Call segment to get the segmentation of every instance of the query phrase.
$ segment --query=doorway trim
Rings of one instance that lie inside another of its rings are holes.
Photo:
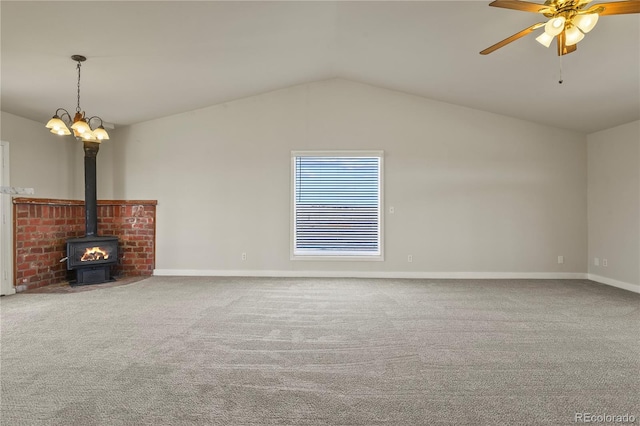
[[[13,244],[12,219],[11,198],[9,194],[0,194],[1,199],[0,218],[0,281],[0,295],[11,295],[16,293],[13,283]],[[10,187],[10,159],[9,142],[4,141],[0,141],[0,148],[1,152],[0,159],[0,174],[2,186]]]

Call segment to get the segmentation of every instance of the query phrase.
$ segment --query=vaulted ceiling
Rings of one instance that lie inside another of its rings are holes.
[[[298,84],[338,77],[354,80],[415,95],[586,133],[640,119],[640,15],[603,16],[574,52],[559,59],[554,48],[546,49],[535,41],[536,32],[484,57],[477,52],[543,19],[542,15],[489,7],[489,1],[284,2],[144,1],[75,1],[61,2],[1,1],[1,110],[45,123],[59,106],[74,111],[76,104],[76,69],[70,55],[81,54],[89,57],[82,67],[81,106],[88,113],[122,126],[213,105]],[[561,68],[563,83],[558,83]]]

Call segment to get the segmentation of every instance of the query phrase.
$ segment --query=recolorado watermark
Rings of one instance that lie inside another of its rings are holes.
[[[636,423],[637,418],[633,415],[628,413],[622,414],[609,414],[605,413],[601,414],[583,412],[579,413],[575,413],[574,420],[575,423],[588,423],[601,424],[605,423],[624,424]]]

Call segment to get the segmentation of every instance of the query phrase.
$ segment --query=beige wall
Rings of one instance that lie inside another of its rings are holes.
[[[640,286],[640,121],[584,136],[574,133],[343,80],[336,79],[291,88],[112,131],[112,139],[102,144],[98,160],[98,198],[158,199],[158,269],[162,271],[272,273],[369,271],[379,273],[470,275],[589,272],[592,278],[615,284]],[[395,214],[385,213],[385,262],[318,262],[289,260],[289,172],[289,151],[306,149],[381,149],[385,151],[385,207],[395,206]],[[83,199],[84,192],[82,145],[70,137],[62,138],[49,134],[41,123],[3,112],[0,120],[1,139],[11,144],[11,185],[35,188],[35,197]],[[565,264],[557,264],[557,255],[565,256]],[[241,261],[241,252],[248,252],[248,261]],[[409,253],[415,261],[407,263]]]
[[[44,126],[48,117],[41,123],[4,112],[2,112],[0,124],[0,138],[10,144],[10,169],[12,186],[34,188],[34,198],[84,199],[84,155],[82,143],[70,136],[61,137],[50,133]],[[107,141],[102,144],[97,160],[98,180],[98,198],[113,198],[112,144]]]
[[[585,136],[579,134],[343,80],[336,79],[291,88],[127,127],[113,132],[113,196],[121,199],[158,199],[157,268],[162,271],[213,272],[249,271],[253,273],[323,271],[370,271],[374,273],[517,274],[586,272],[587,246],[587,164]],[[395,206],[395,214],[385,214],[385,262],[327,262],[290,260],[290,150],[315,150],[385,150],[385,207]],[[247,262],[240,259],[242,251],[248,254]],[[558,255],[564,256],[564,264],[557,264]]]
[[[2,112],[0,138],[10,144],[10,161],[11,185],[15,187],[25,187],[34,188],[35,192],[33,196],[41,198],[74,198],[77,174],[74,162],[74,148],[80,149],[73,138],[60,138],[50,133],[43,124],[7,113]]]
[[[588,197],[589,273],[606,279],[634,285],[640,290],[640,120],[631,123],[588,135]],[[599,258],[600,266],[594,265],[594,258]],[[607,259],[608,266],[603,265],[603,259]]]

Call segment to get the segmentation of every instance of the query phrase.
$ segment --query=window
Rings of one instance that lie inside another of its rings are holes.
[[[292,207],[293,236],[292,241],[292,259],[313,258],[326,258],[377,260],[382,260],[382,173],[383,153],[379,151],[294,152],[292,154]]]

